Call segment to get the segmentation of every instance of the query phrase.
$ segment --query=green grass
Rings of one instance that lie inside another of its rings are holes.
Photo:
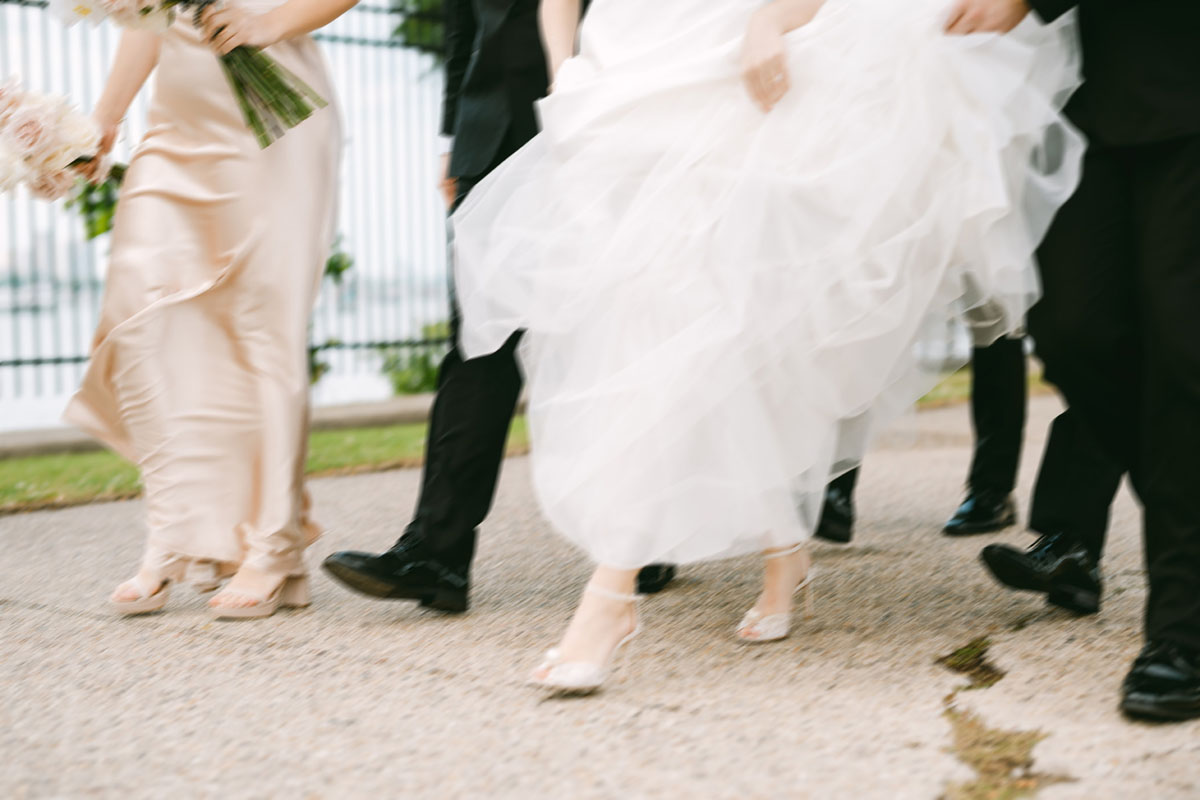
[[[112,500],[136,496],[141,490],[138,470],[110,452],[89,452],[0,460],[0,514],[43,508],[61,507],[102,500]],[[421,424],[315,432],[311,437],[307,469],[310,475],[340,474],[419,466],[423,458],[426,425]],[[921,407],[930,408],[961,402],[969,396],[970,372],[964,369],[951,375],[920,402]],[[509,454],[519,454],[528,451],[528,438],[524,417],[516,417],[510,432]],[[1031,392],[1047,391],[1036,375],[1031,380]]]
[[[119,456],[107,451],[40,456],[0,460],[0,513],[69,506],[89,502],[130,498],[140,493],[141,488],[138,470]],[[314,432],[311,438],[306,471],[311,475],[327,475],[416,466],[422,462],[427,427],[422,424]],[[527,452],[528,441],[524,418],[518,416],[511,427],[508,449],[510,455]]]
[[[0,512],[78,503],[99,499],[115,499],[132,496],[140,490],[140,478],[137,468],[115,454],[106,451],[100,452],[78,453],[0,460]]]
[[[923,408],[933,408],[958,403],[969,399],[970,395],[971,372],[969,368],[963,368],[947,376],[944,380],[920,400],[919,406]],[[1040,372],[1031,372],[1029,380],[1029,390],[1031,395],[1044,394],[1053,391],[1052,387],[1042,381]]]

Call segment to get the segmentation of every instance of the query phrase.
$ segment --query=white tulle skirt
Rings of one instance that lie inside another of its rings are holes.
[[[528,330],[520,355],[527,378],[535,487],[549,521],[602,564],[620,567],[710,559],[805,540],[813,528],[827,480],[860,461],[872,433],[934,385],[945,365],[925,365],[917,356],[923,336],[945,334],[947,320],[967,315],[986,340],[1016,330],[1039,291],[1031,255],[1054,214],[1076,187],[1084,143],[1060,112],[1079,79],[1073,19],[1044,27],[1031,16],[1012,35],[943,36],[946,0],[829,0],[813,22],[787,37],[792,91],[767,115],[756,109],[740,85],[738,59],[753,0],[596,0],[582,29],[580,55],[563,66],[554,94],[540,105],[545,131],[479,185],[454,217],[457,286],[464,319],[461,344],[470,357],[493,352],[516,328]]]

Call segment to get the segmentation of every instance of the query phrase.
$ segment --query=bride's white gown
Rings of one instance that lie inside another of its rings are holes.
[[[740,85],[739,58],[744,30],[760,0],[595,0],[581,31],[580,54],[562,67],[554,94],[540,105],[545,131],[480,184],[454,217],[457,286],[464,317],[462,345],[471,357],[494,351],[515,328],[528,329],[521,356],[528,382],[534,484],[547,517],[602,565],[631,568],[658,561],[681,563],[789,544],[809,537],[828,478],[859,461],[873,431],[931,387],[939,373],[915,358],[920,339],[968,311],[995,336],[1017,328],[1039,292],[1031,255],[1055,212],[1076,186],[1084,143],[1059,112],[1079,78],[1073,20],[1043,27],[1032,15],[1013,34],[951,38],[940,33],[950,0],[828,0],[816,19],[787,38],[792,90],[770,114],[759,112]]]

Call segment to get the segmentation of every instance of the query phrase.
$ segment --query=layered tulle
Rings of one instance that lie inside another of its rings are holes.
[[[787,37],[792,90],[769,115],[754,108],[739,82],[738,56],[753,0],[596,1],[582,32],[580,55],[562,68],[555,93],[542,104],[544,132],[476,188],[454,219],[457,285],[464,316],[463,345],[470,356],[494,351],[515,328],[528,330],[521,359],[528,378],[535,487],[551,523],[605,565],[632,567],[655,561],[687,562],[800,541],[811,532],[826,480],[860,460],[872,433],[934,385],[945,364],[924,365],[916,356],[923,336],[944,334],[947,320],[967,314],[985,341],[1016,329],[1039,292],[1031,255],[1055,212],[1076,186],[1083,144],[1060,111],[1079,78],[1072,20],[1044,27],[1031,17],[1013,34],[950,38],[941,33],[946,4],[940,0],[830,0],[812,23]]]

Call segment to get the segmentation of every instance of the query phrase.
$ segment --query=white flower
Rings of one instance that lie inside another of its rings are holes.
[[[4,128],[7,120],[11,113],[23,100],[25,95],[21,87],[20,81],[13,76],[0,84],[0,129]]]
[[[28,169],[37,174],[56,172],[66,169],[76,159],[94,154],[99,146],[99,131],[91,120],[70,106],[65,98],[43,95],[26,94],[22,102],[13,109],[0,136],[8,143],[8,149],[15,151],[24,161]]]
[[[68,164],[81,157],[90,156],[96,153],[100,144],[100,132],[94,121],[89,117],[80,113],[64,101],[61,107],[57,131],[62,150]]]
[[[45,173],[28,180],[28,187],[31,193],[36,197],[43,200],[54,201],[66,196],[75,185],[75,176],[67,170]]]
[[[81,21],[86,21],[93,25],[98,25],[107,15],[97,0],[49,0],[49,10],[69,26]]]
[[[59,110],[53,99],[40,95],[26,94],[22,101],[11,111],[3,131],[3,135],[10,147],[18,152],[23,159],[30,163],[39,163],[58,147],[57,129],[59,122]]]
[[[25,179],[27,172],[23,159],[0,138],[0,193],[6,193],[12,191]]]

